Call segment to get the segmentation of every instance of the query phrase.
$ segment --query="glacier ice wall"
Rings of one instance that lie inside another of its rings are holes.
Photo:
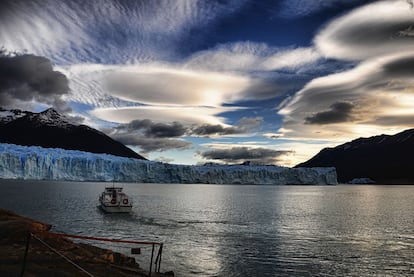
[[[194,166],[169,164],[114,156],[105,154],[96,154],[80,151],[57,149],[52,149],[33,146],[29,147],[9,144],[0,144],[0,178],[9,179],[56,180],[79,181],[109,181],[151,183],[194,183],[217,184],[272,184],[277,185],[296,184],[329,185],[337,184],[336,168],[291,168],[275,166],[215,165]]]

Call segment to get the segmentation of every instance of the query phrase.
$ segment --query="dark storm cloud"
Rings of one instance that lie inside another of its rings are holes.
[[[216,149],[199,153],[203,158],[213,160],[219,160],[223,161],[227,163],[240,163],[246,161],[251,161],[262,164],[272,164],[276,163],[281,156],[286,155],[291,153],[291,151],[282,151],[265,148],[234,147],[229,149]]]
[[[338,102],[331,105],[329,110],[320,112],[313,115],[309,117],[306,117],[305,122],[307,124],[317,124],[321,125],[334,123],[347,122],[352,120],[352,116],[351,112],[354,107],[351,103],[345,102]]]
[[[142,132],[146,137],[160,138],[179,137],[184,135],[187,129],[181,124],[177,122],[172,122],[171,124],[159,123],[155,123],[148,119],[142,120],[134,120],[127,124],[122,124],[117,127],[118,130],[123,130],[131,132]]]
[[[161,152],[173,149],[187,149],[191,147],[192,143],[179,139],[171,139],[173,138],[182,136],[185,134],[186,130],[183,125],[177,122],[174,122],[170,124],[160,123],[155,123],[147,118],[143,120],[134,120],[126,124],[121,124],[115,128],[115,132],[107,130],[108,135],[114,139],[124,144],[132,146],[137,146],[141,148],[143,153],[147,153],[155,151]]]
[[[125,133],[121,134],[110,135],[112,138],[126,145],[137,146],[141,148],[143,153],[147,153],[155,151],[161,152],[173,149],[189,149],[192,145],[192,143],[183,140],[177,139],[146,137],[135,134],[130,134]]]
[[[65,75],[53,69],[52,63],[47,58],[28,54],[20,55],[8,55],[1,51],[0,56],[0,106],[13,108],[24,103],[28,103],[35,101],[44,104],[50,105],[61,111],[70,111],[70,109],[61,98],[69,92],[68,81]]]
[[[222,135],[245,134],[254,131],[260,127],[263,122],[263,117],[248,118],[244,117],[237,122],[233,126],[227,127],[220,125],[202,124],[204,125],[194,125],[189,129],[187,133],[189,135],[200,136],[209,137],[207,136]]]
[[[115,128],[115,134],[120,135],[126,133],[133,133],[152,138],[166,138],[181,137],[186,135],[191,136],[201,136],[206,137],[210,136],[240,134],[253,131],[261,125],[263,120],[260,116],[255,118],[242,118],[234,126],[226,127],[222,125],[214,125],[210,124],[194,125],[187,127],[178,122],[173,122],[169,124],[163,123],[156,123],[148,119],[140,120],[134,120],[126,124],[121,124]],[[108,134],[111,135],[111,133],[108,129]]]
[[[134,120],[126,124],[121,124],[114,128],[101,130],[114,139],[126,145],[141,147],[143,153],[147,153],[155,151],[165,151],[175,149],[187,149],[191,147],[193,143],[177,138],[185,136],[201,136],[206,137],[210,136],[240,134],[250,132],[261,126],[263,120],[260,116],[255,118],[242,118],[233,126],[229,127],[225,127],[221,125],[211,125],[207,124],[201,125],[194,125],[187,127],[177,122],[173,122],[169,124],[163,123],[156,123],[148,119],[140,120]]]
[[[170,124],[171,125],[161,123],[157,123],[152,125],[146,130],[145,135],[159,138],[174,137],[178,137],[184,135],[186,129],[181,124],[177,122],[174,122]]]
[[[196,126],[190,130],[191,135],[201,136],[220,135],[224,135],[237,134],[241,131],[234,127],[224,127],[220,125],[203,124],[203,125]]]

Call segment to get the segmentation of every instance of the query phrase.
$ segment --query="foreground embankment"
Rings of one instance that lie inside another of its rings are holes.
[[[89,276],[110,276],[148,276],[147,272],[136,263],[134,258],[118,253],[86,244],[80,243],[75,243],[65,238],[53,236],[49,231],[51,229],[51,225],[33,220],[16,214],[7,210],[0,209],[0,276],[21,276],[22,270],[24,271],[24,276]],[[24,265],[24,259],[28,237],[30,237],[30,241],[26,257],[26,262]],[[152,276],[166,276],[166,274],[158,274],[152,273]],[[53,251],[56,250],[60,255]],[[29,236],[30,232],[33,236]]]

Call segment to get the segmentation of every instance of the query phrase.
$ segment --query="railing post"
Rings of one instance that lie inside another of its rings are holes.
[[[152,266],[153,260],[154,250],[155,246],[153,242],[152,247],[151,257],[150,266],[149,273],[149,277],[151,277],[152,271]]]
[[[159,273],[160,271],[161,261],[162,257],[163,243],[160,243],[159,248],[158,257],[157,255],[158,264],[158,268],[156,268],[156,272]]]
[[[26,265],[26,261],[29,247],[30,242],[31,234],[32,233],[28,232],[26,240],[26,245],[23,259],[21,273],[20,272],[20,277],[23,277]]]

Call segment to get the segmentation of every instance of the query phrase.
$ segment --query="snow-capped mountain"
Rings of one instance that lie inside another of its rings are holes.
[[[152,183],[194,183],[217,184],[270,184],[275,185],[298,184],[323,185],[333,185],[337,184],[336,172],[334,168],[290,168],[274,166],[216,165],[193,166],[169,164],[102,154],[96,154],[80,151],[34,147],[20,146],[9,144],[0,144],[0,178],[15,179],[50,180],[91,181],[110,181]]]
[[[368,138],[360,138],[333,148],[325,148],[312,158],[304,163],[297,165],[297,167],[323,167],[325,166],[337,168],[338,180],[341,182],[348,182],[357,178],[369,178],[379,183],[389,183],[393,184],[404,183],[412,183],[414,180],[414,164],[412,160],[414,156],[414,129],[410,129],[394,135],[381,135]]]
[[[12,121],[16,119],[24,116],[30,113],[31,115],[31,112],[23,111],[17,109],[7,110],[0,107],[0,124],[4,124],[8,122]]]
[[[97,130],[84,125],[73,124],[65,117],[52,108],[39,113],[16,110],[10,110],[0,109],[0,142],[28,146],[41,146],[47,148],[60,148],[70,150],[78,150],[96,153],[104,153],[119,156],[140,159],[145,159],[121,143],[114,140],[103,133]]]

